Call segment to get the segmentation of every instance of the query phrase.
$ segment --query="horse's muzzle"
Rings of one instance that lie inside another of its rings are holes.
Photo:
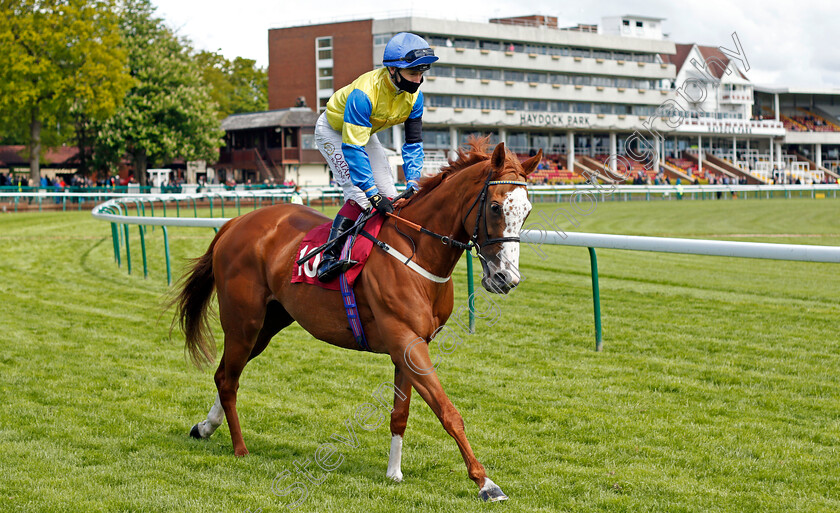
[[[485,275],[482,279],[482,286],[489,292],[500,294],[507,294],[519,284],[519,277],[508,270],[499,270],[489,276],[485,274]]]

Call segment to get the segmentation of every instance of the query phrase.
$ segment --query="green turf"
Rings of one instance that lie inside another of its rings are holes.
[[[496,297],[497,322],[478,321],[478,335],[466,336],[455,352],[443,357],[438,375],[464,418],[471,444],[490,475],[511,498],[506,504],[480,504],[455,444],[419,397],[414,397],[404,450],[404,483],[393,484],[384,477],[390,438],[385,424],[369,432],[357,428],[358,448],[341,447],[343,462],[321,485],[308,485],[309,496],[297,511],[338,512],[568,511],[573,512],[620,511],[838,511],[840,503],[840,341],[838,335],[840,265],[599,250],[605,351],[595,353],[588,254],[584,248],[542,247],[545,257],[522,245],[524,283],[508,297]],[[239,409],[250,457],[234,459],[226,424],[208,441],[189,439],[189,428],[205,416],[215,394],[210,372],[198,372],[185,362],[182,338],[168,339],[169,314],[161,317],[159,304],[166,290],[161,229],[146,233],[150,278],[143,279],[137,226],[131,228],[133,275],[115,265],[109,227],[83,212],[0,215],[0,282],[2,331],[0,358],[0,511],[284,511],[287,500],[271,493],[274,478],[308,457],[334,433],[346,433],[344,422],[393,371],[388,358],[337,349],[312,339],[295,324],[280,334],[264,354],[249,364],[241,382]],[[742,200],[734,201],[606,202],[565,230],[811,244],[840,245],[840,204],[835,200]],[[172,229],[170,244],[175,262],[201,254],[212,236],[212,229]],[[456,307],[466,303],[464,265],[456,273]],[[539,204],[535,208],[547,216],[569,205]]]

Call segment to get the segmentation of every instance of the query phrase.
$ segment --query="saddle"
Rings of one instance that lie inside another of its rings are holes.
[[[338,278],[325,283],[317,279],[317,269],[321,261],[322,255],[320,253],[301,265],[293,264],[291,283],[303,283],[316,286],[330,290],[341,290],[340,283]],[[355,281],[359,276],[374,245],[371,239],[360,234],[352,242],[350,259],[358,262],[343,274],[348,286],[352,287]],[[305,256],[312,250],[326,243],[328,239],[332,221],[329,221],[310,230],[304,237],[299,246],[296,256],[296,260]],[[373,238],[377,237],[385,219],[383,215],[377,215],[366,222],[362,229]],[[364,212],[354,201],[348,201],[339,212],[346,217],[357,220]],[[346,238],[339,243],[343,245],[348,242]]]

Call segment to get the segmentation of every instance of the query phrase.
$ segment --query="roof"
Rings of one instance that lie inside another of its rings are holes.
[[[754,89],[757,92],[767,93],[792,94],[819,95],[836,95],[840,96],[840,88],[824,87],[811,88],[807,87],[791,87],[762,85],[756,85]]]
[[[319,114],[306,107],[295,107],[291,108],[251,113],[230,115],[222,121],[221,128],[226,131],[232,131],[268,127],[291,127],[314,126]]]
[[[730,61],[730,60],[718,47],[704,46],[698,45],[694,43],[686,44],[675,44],[676,54],[659,54],[664,64],[674,64],[678,74],[695,45],[706,63],[706,66],[714,77],[718,79],[722,78],[724,72]],[[736,65],[736,69],[742,78],[746,78]],[[714,64],[717,62],[723,63],[724,67]]]
[[[646,16],[642,15],[625,14],[618,17],[623,18],[628,18],[636,20],[655,21],[664,21],[666,18]]]
[[[681,68],[694,44],[675,44],[676,53],[672,54],[659,54],[664,64],[674,64],[678,73]]]
[[[75,166],[77,163],[78,148],[71,146],[63,146],[56,148],[49,148],[44,151],[42,160],[45,165],[66,165]],[[25,166],[29,166],[29,160],[26,156],[28,148],[23,145],[9,145],[7,146],[0,146],[0,165],[5,166],[18,165]]]

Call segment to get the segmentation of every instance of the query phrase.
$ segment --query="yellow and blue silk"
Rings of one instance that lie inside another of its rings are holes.
[[[358,186],[369,198],[378,192],[374,180],[368,155],[365,149],[371,135],[381,130],[412,120],[420,122],[423,112],[423,94],[418,91],[412,94],[398,90],[391,80],[387,68],[381,68],[364,74],[348,85],[334,93],[328,102],[326,112],[328,121],[331,127],[342,134],[342,149],[350,170],[350,177],[354,185]],[[416,183],[423,165],[424,156],[423,143],[418,137],[406,141],[402,147],[403,169],[407,181]]]

